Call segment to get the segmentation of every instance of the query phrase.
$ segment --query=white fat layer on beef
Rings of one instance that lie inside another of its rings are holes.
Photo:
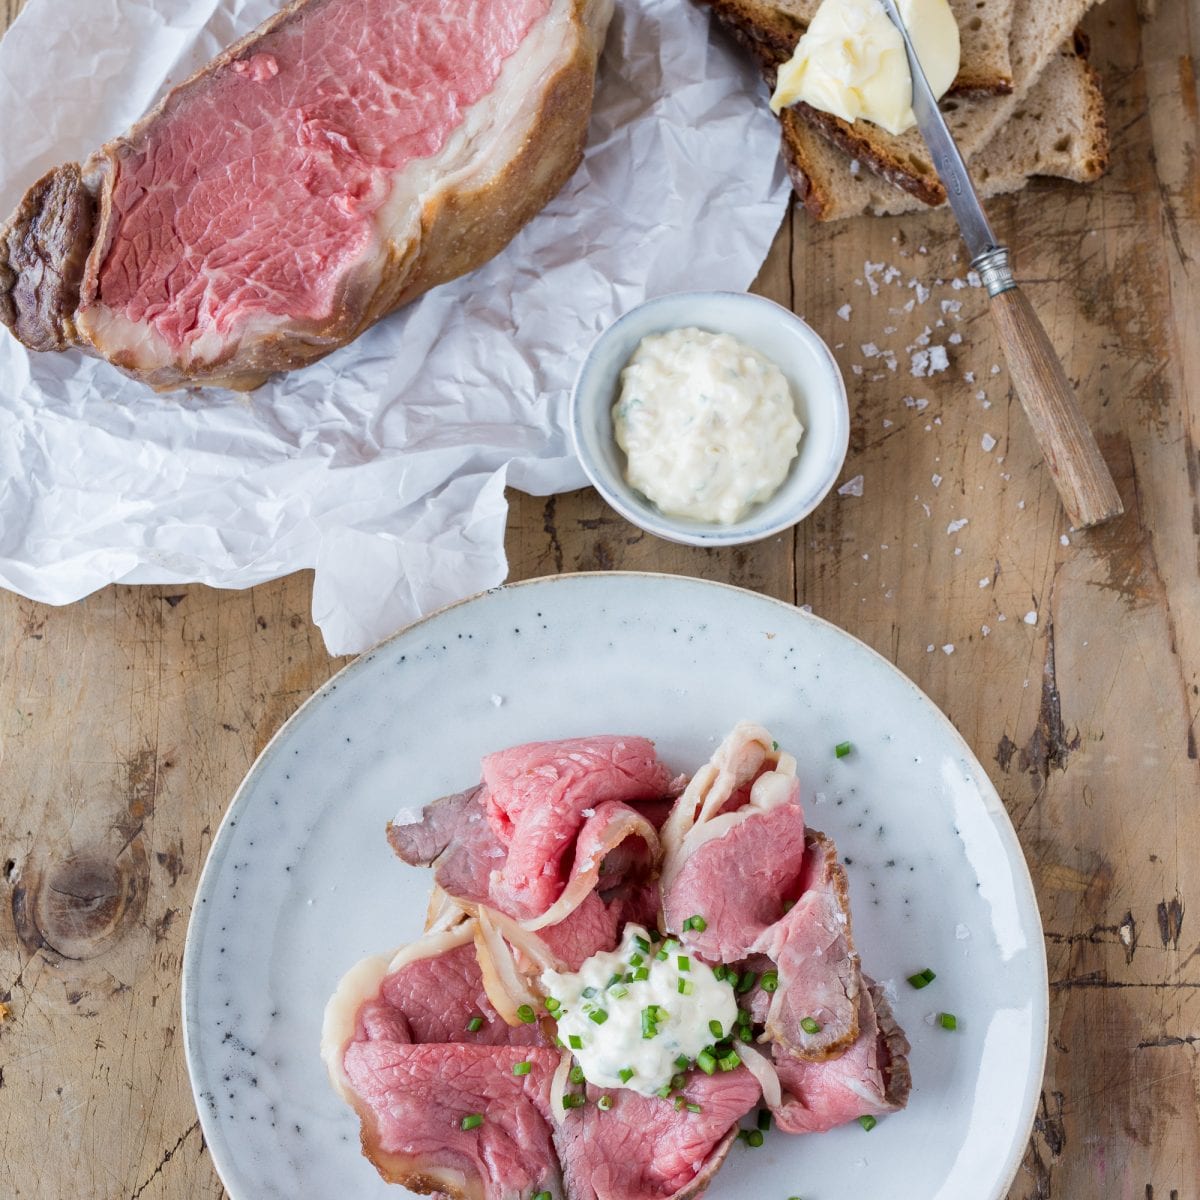
[[[530,136],[541,112],[545,85],[575,55],[580,41],[563,30],[572,23],[574,0],[551,0],[550,9],[503,64],[494,88],[469,108],[436,155],[411,161],[391,180],[389,195],[374,217],[374,234],[355,261],[346,268],[342,278],[354,277],[368,295],[375,291],[391,258],[407,259],[419,253],[421,215],[447,193],[485,188],[519,152]],[[227,337],[212,322],[199,336],[176,351],[159,332],[146,322],[134,321],[98,302],[77,313],[78,331],[108,358],[118,354],[135,369],[149,371],[177,363],[188,370],[225,357],[233,349]],[[264,314],[246,320],[239,328],[239,345],[251,344],[286,333],[294,324],[291,318]],[[591,7],[602,15],[588,24],[602,29],[612,8],[612,0],[593,0]],[[97,240],[87,264],[90,271],[99,268],[98,257],[107,251],[106,240]],[[110,172],[104,185],[106,189],[116,181]]]
[[[363,1005],[376,997],[385,978],[411,962],[440,955],[473,940],[475,923],[472,919],[451,930],[427,935],[389,955],[369,956],[359,961],[345,973],[325,1007],[320,1044],[320,1052],[333,1087],[349,1103],[353,1104],[353,1091],[344,1070],[345,1052],[354,1037],[358,1015]]]

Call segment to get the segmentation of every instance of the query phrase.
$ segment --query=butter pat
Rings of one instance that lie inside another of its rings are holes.
[[[912,109],[912,81],[902,36],[890,20],[880,0],[823,0],[792,58],[780,68],[771,106],[776,113],[799,100],[850,122],[865,119],[896,135],[916,124]],[[940,98],[952,85],[960,66],[959,30],[947,0],[896,0],[934,94]]]

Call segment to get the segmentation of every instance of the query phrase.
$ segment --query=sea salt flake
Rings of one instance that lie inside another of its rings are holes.
[[[990,626],[985,624],[981,626],[981,631],[982,635],[986,638],[990,635],[991,630]]]
[[[935,474],[931,476],[931,483],[936,488],[940,486],[944,478],[939,474]]]
[[[1070,545],[1070,537],[1066,534],[1062,534],[1060,537],[1060,544],[1064,546]]]
[[[947,535],[952,535],[958,532],[969,524],[969,518],[960,518],[950,522],[946,529]]]
[[[942,313],[958,313],[962,307],[962,301],[951,299],[943,299],[940,304]]]
[[[807,614],[811,615],[813,613],[813,609],[812,605],[807,603],[800,606],[800,611]]]
[[[1017,503],[1017,509],[1023,511],[1026,507],[1026,501],[1023,499]]]
[[[990,374],[994,376],[995,375],[999,374],[1001,369],[999,365],[993,364],[990,369]]]
[[[978,585],[980,589],[984,589],[990,586],[991,581],[989,577],[984,577],[979,580]]]
[[[504,697],[498,694],[492,694],[490,698],[491,704],[495,707],[501,707],[504,703]]]
[[[1030,625],[1036,625],[1038,617],[1036,610],[1031,610],[1023,617],[1024,623]]]
[[[955,331],[948,336],[948,341],[950,344],[957,345],[961,344],[963,340],[962,333]]]
[[[967,282],[970,287],[975,288],[980,288],[983,286],[981,277],[978,272],[974,270],[970,270],[967,274]]]
[[[887,429],[893,427],[894,423],[893,421],[885,417],[882,422],[883,428]]]
[[[863,493],[863,475],[859,474],[849,480],[838,489],[838,494],[844,496],[862,497]]]
[[[961,546],[954,549],[954,556],[961,556],[962,552]]]
[[[944,644],[941,648],[944,653],[948,656],[952,655],[955,650],[954,644]]]
[[[880,356],[881,352],[877,345],[873,341],[860,345],[861,352],[865,358],[872,358]]]
[[[949,364],[948,355],[943,345],[938,344],[930,346],[929,353],[929,375],[947,371]]]
[[[967,384],[974,384],[975,380],[975,373],[972,371],[966,371],[963,376],[964,380]]]
[[[981,447],[984,452],[990,453],[995,447],[997,443],[996,439],[988,433],[984,433],[981,439]]]
[[[837,316],[845,321],[849,321],[852,311],[852,306],[848,303],[847,303],[837,310]]]
[[[929,644],[926,649],[926,653],[932,653],[935,648],[933,644]]]

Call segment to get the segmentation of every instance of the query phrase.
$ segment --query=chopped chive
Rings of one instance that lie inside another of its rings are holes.
[[[641,954],[635,954],[630,957],[629,962],[631,966],[636,967],[641,966],[645,960]]]
[[[637,935],[634,940],[639,949],[643,952],[649,952],[650,944],[648,940]]]
[[[765,992],[773,993],[777,990],[779,985],[778,974],[776,971],[767,971],[761,975],[760,985]]]
[[[530,1024],[534,1023],[537,1019],[536,1015],[532,1007],[526,1003],[517,1008],[517,1016],[523,1023]]]
[[[629,992],[627,987],[623,985],[611,989],[611,995],[616,999],[622,999],[628,996]]]
[[[566,1049],[566,1044],[558,1035],[554,1035],[554,1039],[556,1046],[560,1049]]]
[[[913,975],[908,977],[908,983],[915,989],[920,990],[936,979],[935,973],[930,968],[926,968],[921,971]]]
[[[691,1060],[685,1055],[680,1054],[674,1061],[674,1065],[681,1070],[687,1070],[691,1065]]]
[[[658,950],[655,955],[656,960],[665,961],[670,957],[666,950]]]
[[[772,751],[777,752],[779,748],[779,742],[776,740],[772,740]]]
[[[581,1084],[585,1082],[585,1076],[582,1067],[575,1065],[570,1069],[569,1074],[570,1083]]]
[[[464,1131],[470,1131],[482,1125],[484,1121],[483,1114],[475,1113],[463,1117],[460,1124],[460,1128]]]
[[[864,1115],[857,1119],[861,1127],[866,1131],[871,1131],[878,1123],[876,1117],[869,1115]]]
[[[688,995],[693,993],[694,989],[694,985],[692,981],[688,979],[679,979],[677,986],[679,994]]]
[[[667,1098],[670,1094],[672,1090],[670,1082],[669,1082],[656,1090],[655,1094],[661,1098]]]
[[[622,1083],[626,1083],[634,1076],[635,1072],[633,1068],[626,1067],[619,1070],[618,1075],[622,1082]]]
[[[674,1105],[675,1111],[682,1111],[685,1106],[685,1100],[683,1096],[677,1095],[674,1101]]]
[[[848,740],[835,745],[835,754],[838,759],[843,758],[850,754],[852,746]]]
[[[532,1200],[552,1200],[551,1192],[543,1190],[532,1197]]]
[[[674,1090],[681,1090],[686,1084],[686,1075],[679,1073],[672,1076],[671,1083],[671,1088]]]
[[[632,981],[635,982],[646,981],[649,977],[649,969],[645,967],[639,967],[632,973]]]
[[[723,1038],[717,1042],[709,1048],[718,1059],[728,1055],[732,1048],[732,1042],[728,1039]]]
[[[581,1107],[587,1102],[583,1095],[573,1094],[563,1095],[562,1102],[563,1109],[571,1109]]]
[[[512,1068],[512,1074],[515,1076],[524,1076],[530,1073],[532,1065],[530,1061],[522,1061],[514,1064]]]
[[[579,1035],[570,1034],[568,1037],[568,1041],[571,1049],[576,1050],[581,1049],[583,1044],[582,1039]]]
[[[715,979],[719,981],[723,981],[725,977],[725,968],[723,964],[719,964],[711,969]]]
[[[613,1098],[609,1095],[606,1094],[599,1097],[597,1101],[597,1107],[602,1111],[609,1111],[613,1105]]]
[[[735,987],[736,994],[744,994],[750,991],[754,987],[758,980],[757,972],[747,971],[741,975]]]
[[[758,1129],[765,1132],[770,1130],[772,1122],[772,1116],[769,1110],[765,1109],[760,1109],[757,1114],[756,1124]]]
[[[677,957],[677,967],[680,972],[686,972],[690,971],[690,958],[687,956],[681,955]]]
[[[702,1111],[700,1104],[692,1102],[686,1104],[687,1109],[690,1113],[697,1114]]]
[[[683,927],[684,929],[701,933],[705,932],[707,928],[707,921],[701,914],[695,914],[686,920]]]
[[[472,1033],[477,1032],[481,1029],[484,1023],[483,1018],[479,1016],[475,1016],[470,1019],[466,1027],[468,1031]]]
[[[641,1033],[643,1039],[650,1039],[656,1036],[658,1032],[656,1021],[652,1007],[643,1009],[641,1015]]]
[[[667,1017],[668,1015],[665,1009],[656,1004],[652,1004],[647,1007],[651,1011],[656,1022]]]
[[[664,943],[662,949],[669,954],[677,953],[682,950],[682,946],[679,942],[672,938],[668,938]]]
[[[581,995],[585,998],[590,999],[595,997],[598,993],[598,989],[593,986],[588,986],[583,989]]]
[[[709,1021],[708,1026],[710,1032],[715,1038],[719,1039],[724,1036],[724,1031],[720,1022],[714,1019]]]
[[[938,1020],[941,1027],[946,1030],[953,1031],[957,1030],[957,1020],[954,1014],[944,1012],[939,1014]]]
[[[709,1050],[704,1050],[696,1057],[696,1065],[709,1076],[714,1075],[716,1068],[716,1060],[713,1054]]]
[[[743,1130],[739,1133],[739,1137],[750,1147],[755,1148],[761,1147],[764,1142],[764,1137],[762,1132],[757,1129],[752,1130]]]
[[[731,1049],[729,1052],[718,1060],[718,1065],[723,1072],[727,1072],[735,1069],[741,1064],[741,1060],[737,1052]]]
[[[821,1024],[811,1017],[804,1017],[800,1023],[802,1030],[806,1033],[812,1035],[820,1033],[823,1028]]]
[[[544,1005],[548,1012],[555,1015],[561,1008],[561,1002],[551,995],[544,1000]]]
[[[622,975],[618,972],[611,976],[605,985],[606,990],[622,982]]]
[[[596,1009],[588,1014],[590,1020],[599,1025],[604,1024],[608,1019],[609,1014],[605,1009]]]

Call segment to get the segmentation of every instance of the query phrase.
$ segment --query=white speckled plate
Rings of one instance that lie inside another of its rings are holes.
[[[378,1200],[404,1193],[382,1183],[359,1153],[357,1121],[327,1085],[317,1049],[323,1005],[342,973],[359,958],[407,941],[419,933],[431,877],[394,859],[384,836],[393,812],[474,783],[482,753],[524,741],[601,732],[649,734],[673,769],[694,769],[738,718],[765,723],[797,757],[808,821],[833,836],[848,865],[857,939],[867,971],[896,985],[897,1011],[913,1042],[914,1091],[909,1108],[866,1133],[857,1124],[819,1137],[769,1136],[763,1149],[735,1147],[709,1198],[804,1196],[805,1200],[995,1200],[1005,1194],[1022,1155],[1041,1081],[1047,1026],[1047,981],[1040,923],[1029,876],[1010,823],[986,775],[949,722],[915,686],[883,659],[841,630],[784,604],[736,589],[673,576],[610,574],[562,576],[492,591],[425,619],[351,664],[294,715],[264,751],[237,793],[215,841],[196,898],[185,952],[183,994],[187,1060],[207,1144],[232,1200]],[[934,985],[916,992],[904,977],[928,965],[938,973]],[[938,1010],[958,1015],[955,1034],[929,1023]],[[848,738],[854,753],[838,761],[832,748]]]

